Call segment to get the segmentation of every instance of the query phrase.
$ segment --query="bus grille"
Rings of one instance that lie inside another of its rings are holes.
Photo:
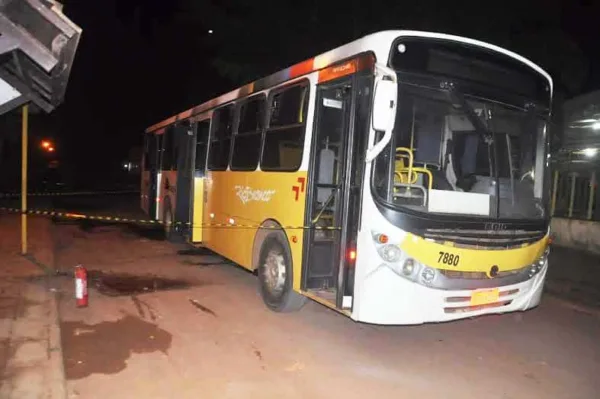
[[[512,299],[507,301],[504,301],[492,303],[484,305],[470,306],[452,307],[448,307],[444,308],[444,312],[447,314],[461,313],[465,313],[472,312],[484,309],[494,308],[506,306],[510,305],[512,303]]]
[[[500,292],[500,297],[498,302],[481,305],[469,305],[470,297],[463,296],[447,297],[445,301],[449,306],[444,307],[444,311],[446,314],[461,313],[466,313],[484,309],[501,307],[510,305],[514,299],[514,295],[518,294],[520,290],[518,289],[513,289]]]
[[[546,235],[546,231],[541,230],[533,231],[510,231],[490,232],[478,230],[437,229],[426,229],[423,235],[425,238],[440,243],[452,242],[457,247],[480,249],[496,248],[500,249],[520,247],[540,240]]]
[[[446,277],[450,279],[456,279],[479,280],[485,280],[489,278],[485,272],[468,272],[449,270],[444,270],[442,269],[438,271]],[[493,278],[496,279],[513,275],[518,274],[523,270],[518,268],[517,270],[513,270],[500,272]]]

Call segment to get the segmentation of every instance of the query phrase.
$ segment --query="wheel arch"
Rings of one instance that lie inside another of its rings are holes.
[[[261,223],[260,227],[255,235],[253,243],[252,256],[252,262],[251,266],[253,271],[257,270],[259,262],[260,257],[261,249],[265,240],[269,234],[276,232],[281,235],[285,245],[287,245],[288,249],[291,254],[291,249],[288,238],[287,234],[281,224],[277,220],[273,219],[267,219]],[[291,257],[290,261],[292,264],[292,270],[293,268],[293,257]]]

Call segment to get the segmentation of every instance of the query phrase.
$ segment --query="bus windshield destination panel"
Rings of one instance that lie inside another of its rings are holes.
[[[426,32],[388,31],[369,35],[218,97],[146,129],[141,204],[147,213],[165,223],[167,238],[181,238],[210,250],[257,274],[262,298],[270,309],[280,312],[299,310],[309,297],[358,321],[379,324],[416,324],[454,320],[486,314],[529,310],[539,304],[548,264],[548,128],[553,80],[535,64],[505,49],[470,39]]]

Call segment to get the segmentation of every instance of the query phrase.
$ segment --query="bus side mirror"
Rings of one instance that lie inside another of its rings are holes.
[[[372,117],[372,126],[375,131],[383,131],[384,134],[381,140],[368,149],[366,155],[365,162],[371,162],[385,147],[390,141],[392,137],[392,132],[395,124],[396,114],[397,88],[396,82],[386,79],[380,79],[376,84],[373,98]]]
[[[397,95],[397,87],[396,83],[390,80],[381,80],[376,83],[373,100],[372,125],[373,129],[377,131],[389,131],[393,130],[395,120],[395,116]]]

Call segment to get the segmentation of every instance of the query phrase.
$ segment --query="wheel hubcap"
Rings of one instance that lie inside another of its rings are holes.
[[[271,250],[267,255],[263,268],[264,280],[266,283],[268,289],[273,293],[280,293],[284,287],[286,275],[286,267],[284,257],[279,251]]]

